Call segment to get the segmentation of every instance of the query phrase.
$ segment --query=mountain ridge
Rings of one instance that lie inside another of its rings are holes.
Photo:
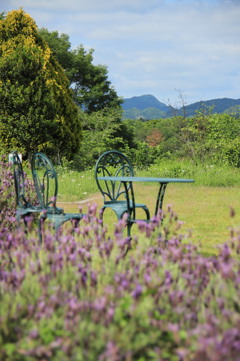
[[[174,108],[173,106],[167,105],[159,101],[155,96],[148,94],[145,95],[132,97],[123,99],[123,105],[122,103],[123,113],[123,118],[128,119],[147,119],[166,118],[171,117],[175,115],[186,115],[187,117],[196,115],[196,111],[198,111],[204,108],[212,108],[212,113],[234,113],[238,115],[240,114],[240,99],[225,98],[220,98],[212,99],[204,101],[200,101],[184,106],[180,108]]]
[[[155,97],[152,95],[146,94],[148,95],[136,96],[129,98],[124,99],[124,108],[125,110],[136,107],[138,109],[143,110],[141,109],[152,108],[157,108],[157,109],[166,111],[168,110],[168,106],[165,104],[161,102]]]

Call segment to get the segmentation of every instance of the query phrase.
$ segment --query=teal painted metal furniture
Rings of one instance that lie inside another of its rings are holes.
[[[40,229],[43,223],[47,219],[52,223],[55,230],[57,231],[65,222],[70,221],[74,222],[74,227],[76,227],[84,215],[79,213],[65,213],[63,209],[56,206],[58,191],[58,179],[57,174],[53,165],[49,158],[44,154],[40,152],[33,153],[31,164],[32,174],[35,188],[40,206],[41,212],[39,225]]]
[[[14,181],[16,197],[16,216],[17,222],[20,222],[22,218],[23,219],[26,226],[27,224],[27,219],[35,214],[41,212],[41,208],[37,206],[32,205],[26,198],[25,193],[25,177],[20,158],[17,151],[13,151],[12,154],[13,173],[14,177]]]
[[[117,216],[118,220],[122,218],[125,213],[135,213],[135,208],[140,208],[144,210],[146,216],[146,220],[150,220],[150,213],[148,207],[144,204],[135,203],[133,187],[132,186],[132,182],[129,182],[127,186],[125,186],[119,177],[133,177],[134,175],[133,167],[129,159],[122,153],[113,149],[102,154],[97,161],[95,168],[95,178],[97,185],[99,189],[102,194],[104,203],[102,209],[103,213],[105,209],[109,208],[113,210]],[[102,180],[101,176],[102,177],[107,176],[115,176],[114,180],[106,179]]]
[[[191,183],[195,181],[191,179],[169,178],[163,178],[145,177],[123,176],[100,176],[97,181],[110,182],[114,185],[116,183],[120,182],[124,187],[126,198],[127,209],[128,217],[127,221],[128,233],[129,237],[131,234],[131,229],[132,225],[141,220],[136,218],[136,214],[135,210],[136,208],[133,190],[133,182],[151,182],[159,184],[159,189],[156,201],[155,212],[155,216],[162,209],[163,201],[165,193],[166,188],[169,183]],[[143,221],[151,222],[150,216],[148,219]]]

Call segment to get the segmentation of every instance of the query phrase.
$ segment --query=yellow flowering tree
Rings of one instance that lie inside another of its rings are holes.
[[[16,148],[28,157],[33,151],[40,150],[52,155],[61,155],[71,159],[80,146],[81,133],[80,114],[78,107],[74,104],[72,91],[63,69],[55,59],[48,45],[39,34],[35,21],[21,9],[10,12],[0,18],[0,140],[2,150],[9,151]]]

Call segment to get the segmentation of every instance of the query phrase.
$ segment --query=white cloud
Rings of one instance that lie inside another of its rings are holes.
[[[0,0],[3,9],[10,10],[21,7],[34,18],[38,26],[68,34],[73,47],[82,44],[86,49],[94,48],[94,63],[107,65],[109,72],[109,77],[118,94],[125,97],[144,94],[153,94],[161,100],[177,95],[174,89],[180,89],[187,95],[190,102],[211,98],[224,97],[240,98],[240,73],[239,69],[240,47],[239,43],[240,31],[240,2],[232,0],[128,0],[38,0],[4,0]]]
[[[68,12],[83,12],[87,11],[96,12],[106,12],[115,11],[121,9],[128,9],[128,11],[147,11],[149,8],[157,6],[160,4],[166,2],[163,0],[147,0],[149,1],[141,0],[100,0],[68,0],[70,1],[62,0],[38,0],[40,1],[32,0],[0,0],[7,3],[12,7],[21,6],[22,3],[26,8],[39,9],[44,9],[47,11],[55,10],[54,11],[64,10]]]

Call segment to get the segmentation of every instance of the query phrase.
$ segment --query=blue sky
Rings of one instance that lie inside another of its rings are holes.
[[[81,44],[87,49],[94,48],[94,64],[107,65],[109,78],[118,95],[127,98],[147,94],[152,94],[162,102],[176,106],[180,105],[179,93],[181,93],[187,104],[202,100],[227,97],[236,99],[240,99],[240,0],[67,0],[0,0],[0,11],[6,11],[15,10],[21,7],[35,20],[38,27],[44,27],[51,31],[56,30],[60,33],[68,34],[73,48]]]

